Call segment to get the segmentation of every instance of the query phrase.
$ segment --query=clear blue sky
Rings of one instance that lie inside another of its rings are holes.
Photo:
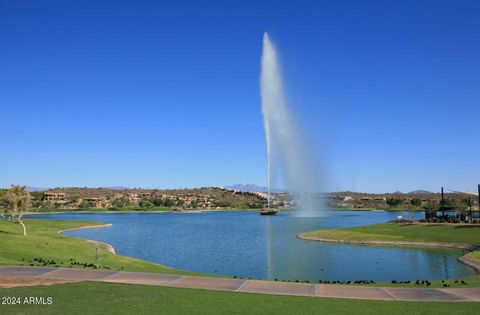
[[[15,183],[44,187],[67,186],[189,187],[245,183],[265,184],[265,141],[261,115],[258,77],[263,32],[268,31],[280,50],[289,98],[303,124],[319,142],[332,189],[377,192],[422,189],[437,191],[441,185],[460,190],[473,191],[480,180],[480,1],[125,1],[0,1],[0,187]]]

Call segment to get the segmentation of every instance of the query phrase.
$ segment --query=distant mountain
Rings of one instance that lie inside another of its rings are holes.
[[[128,187],[118,186],[113,186],[109,187],[105,187],[105,188],[113,190],[125,190],[129,189]]]
[[[396,191],[391,194],[404,194],[404,193],[400,191]]]
[[[424,190],[414,190],[416,191],[412,191],[407,194],[420,194],[418,195],[422,194],[423,195],[428,194],[432,194],[432,192]]]
[[[226,186],[225,187],[225,188],[235,190],[246,192],[267,192],[268,190],[268,188],[263,186],[259,186],[255,184],[234,184],[236,185]]]
[[[27,187],[29,192],[39,192],[49,190],[50,188],[34,187]]]

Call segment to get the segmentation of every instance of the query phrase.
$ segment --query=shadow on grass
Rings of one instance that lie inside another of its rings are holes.
[[[20,233],[9,232],[1,231],[0,230],[0,234],[16,235],[20,235]]]
[[[473,229],[471,228],[475,229],[475,228],[479,230],[480,232],[480,226],[476,225],[459,225],[454,227],[457,229]],[[480,238],[480,235],[479,236]]]

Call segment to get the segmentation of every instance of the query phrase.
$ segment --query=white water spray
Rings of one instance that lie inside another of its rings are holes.
[[[266,139],[267,151],[268,202],[270,207],[270,199],[274,180],[284,179],[287,190],[294,198],[299,215],[308,216],[317,215],[322,207],[321,199],[318,194],[322,188],[320,167],[314,144],[308,141],[308,138],[302,135],[289,108],[284,91],[280,66],[276,50],[267,33],[264,33],[263,42],[263,52],[261,60],[261,76],[260,80],[262,109]]]

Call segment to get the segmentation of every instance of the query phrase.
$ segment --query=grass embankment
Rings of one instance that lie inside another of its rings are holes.
[[[354,211],[409,211],[409,209],[404,207],[392,207],[394,208],[387,207],[383,207],[377,208],[373,207],[357,208],[350,208],[352,207],[347,208],[343,208],[339,207],[341,208],[333,208],[330,210],[335,210]],[[425,211],[424,209],[419,208],[418,209],[414,209],[412,210],[416,212]]]
[[[96,248],[99,248],[100,260],[100,268],[109,268],[113,270],[121,270],[164,273],[179,274],[194,274],[189,272],[175,269],[141,260],[111,253],[107,245],[65,236],[57,231],[85,226],[100,225],[103,223],[82,221],[28,220],[24,220],[28,231],[28,236],[21,235],[21,227],[6,220],[0,220],[0,235],[1,239],[0,254],[0,265],[52,266],[82,268],[85,263],[91,268],[95,264]]]
[[[387,224],[389,223],[366,226],[336,229],[331,229],[302,233],[301,236],[335,240],[358,241],[380,241],[403,242],[437,242],[476,245],[480,245],[480,226],[466,225],[428,224]]]
[[[313,231],[299,234],[300,238],[311,240],[349,242],[366,244],[378,241],[391,243],[393,246],[401,244],[404,242],[414,242],[416,247],[421,243],[428,247],[443,244],[473,246],[480,246],[480,226],[466,225],[440,224],[391,224],[387,223],[367,226]],[[480,275],[474,275],[467,277],[460,278],[468,284],[467,287],[480,287]],[[376,286],[390,286],[413,287],[419,287],[413,282],[406,284],[380,282],[373,285]],[[466,254],[468,258],[480,263],[480,250]],[[460,283],[455,283],[455,279],[450,279],[446,282],[452,287],[466,287]],[[442,281],[432,281],[431,287],[443,287]]]
[[[8,313],[37,314],[130,314],[134,313],[151,314],[321,314],[446,314],[472,314],[480,312],[480,303],[413,302],[379,301],[357,300],[305,297],[280,296],[212,291],[161,287],[84,282],[51,286],[25,287],[0,290],[1,296],[30,297],[53,297],[53,305],[0,305],[0,312]]]

